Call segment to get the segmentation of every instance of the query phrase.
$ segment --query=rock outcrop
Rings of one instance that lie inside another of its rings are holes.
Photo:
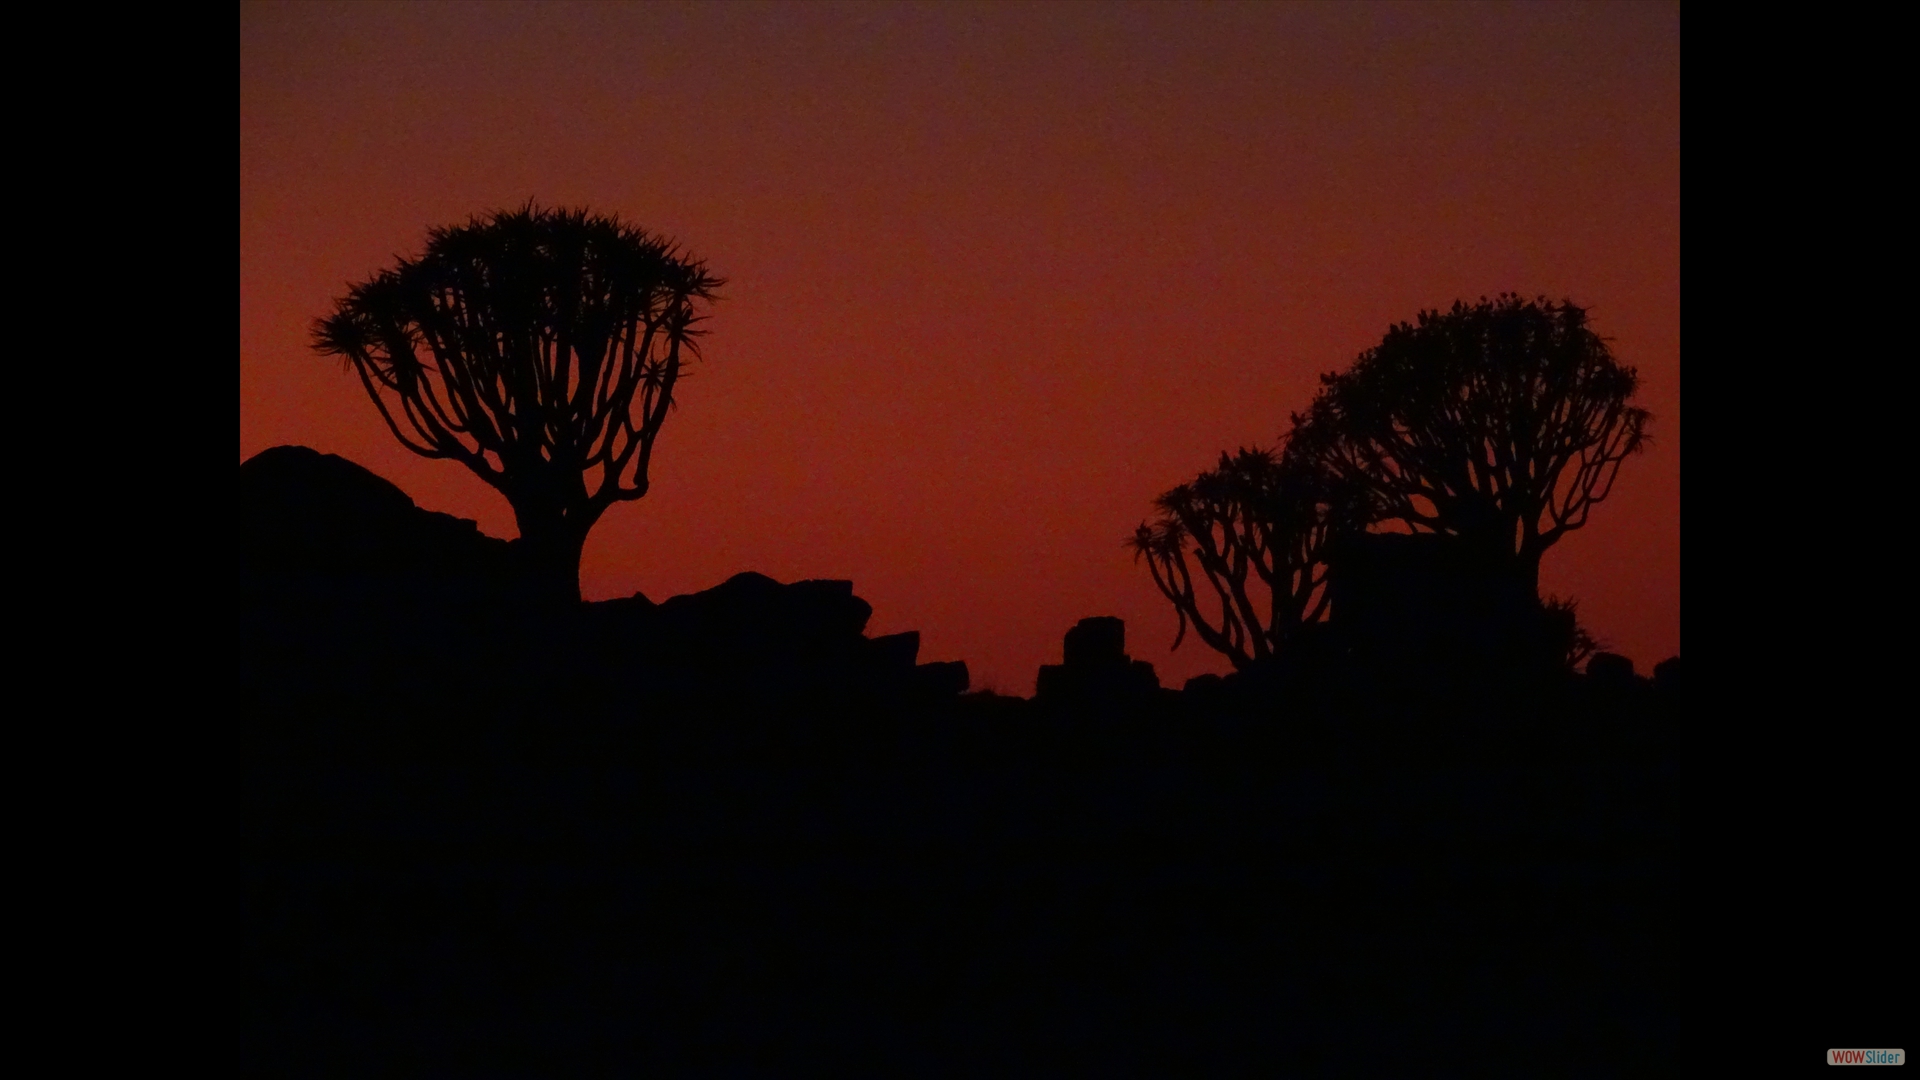
[[[666,693],[724,698],[806,695],[952,697],[969,685],[965,663],[918,664],[918,633],[867,637],[872,608],[844,579],[782,583],[759,573],[741,573],[708,590],[655,603],[641,594],[555,612],[538,604],[522,570],[517,543],[486,536],[473,521],[421,509],[398,487],[347,459],[296,445],[264,451],[241,465],[240,555],[244,646],[269,655],[264,668],[293,685],[346,686],[369,696],[400,689],[413,696],[524,682],[535,675],[608,695]]]
[[[1125,623],[1117,617],[1105,616],[1082,619],[1063,637],[1063,664],[1040,666],[1035,699],[1042,704],[1081,705],[1107,705],[1152,697],[1161,687],[1151,663],[1131,659],[1125,652]]]

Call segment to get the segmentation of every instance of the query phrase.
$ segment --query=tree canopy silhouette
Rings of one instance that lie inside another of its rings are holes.
[[[1328,604],[1322,547],[1337,529],[1364,527],[1368,515],[1352,493],[1338,490],[1330,478],[1266,449],[1242,449],[1235,455],[1222,454],[1217,467],[1157,498],[1158,520],[1140,525],[1131,542],[1137,559],[1144,558],[1157,587],[1179,612],[1178,648],[1190,625],[1203,642],[1243,669],[1276,655],[1298,628],[1323,617]],[[1196,586],[1195,568],[1204,579],[1204,587]]]
[[[1385,513],[1413,529],[1457,535],[1481,550],[1512,556],[1521,579],[1537,592],[1540,555],[1568,532],[1585,525],[1593,505],[1607,498],[1624,460],[1645,445],[1649,413],[1629,403],[1639,384],[1634,369],[1617,364],[1604,340],[1588,327],[1586,310],[1570,302],[1529,301],[1510,294],[1469,306],[1458,301],[1449,312],[1422,311],[1414,324],[1397,324],[1344,373],[1326,375],[1307,414],[1296,415],[1288,452],[1306,468],[1368,489]]]
[[[699,302],[710,302],[722,281],[670,241],[618,219],[581,210],[546,209],[528,205],[430,231],[425,252],[350,288],[331,315],[314,324],[314,347],[322,354],[343,356],[356,373],[393,434],[415,454],[458,461],[502,493],[513,508],[531,571],[547,596],[578,602],[578,568],[586,534],[613,503],[645,496],[654,446],[687,365],[697,354]]]

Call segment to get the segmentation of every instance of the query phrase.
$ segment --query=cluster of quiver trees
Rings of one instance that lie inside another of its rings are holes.
[[[1140,526],[1131,542],[1181,619],[1176,647],[1189,630],[1244,669],[1280,654],[1301,630],[1329,618],[1329,555],[1344,536],[1386,531],[1440,534],[1503,572],[1536,605],[1540,557],[1607,496],[1624,460],[1644,445],[1648,413],[1630,404],[1638,377],[1615,360],[1577,305],[1505,295],[1396,326],[1346,372],[1324,376],[1316,399],[1274,450],[1244,449],[1158,499],[1159,519]],[[316,350],[345,360],[398,440],[421,456],[456,460],[506,496],[521,532],[516,547],[537,595],[554,604],[579,603],[579,565],[586,536],[608,507],[646,495],[652,451],[686,369],[697,357],[703,311],[725,282],[671,241],[610,216],[528,205],[430,231],[424,252],[353,286],[313,328]]]
[[[1244,670],[1283,653],[1302,630],[1330,616],[1329,557],[1341,537],[1383,531],[1439,534],[1486,565],[1493,565],[1537,604],[1539,559],[1564,534],[1585,524],[1594,504],[1606,499],[1625,459],[1645,445],[1648,412],[1629,404],[1638,384],[1634,370],[1618,364],[1577,305],[1504,295],[1395,326],[1345,372],[1323,376],[1317,397],[1273,450],[1243,449],[1157,499],[1158,519],[1140,525],[1130,543],[1180,617],[1176,648],[1189,630]],[[1568,660],[1592,649],[1591,639],[1575,629],[1570,635]],[[1570,603],[1556,606],[1572,629]]]

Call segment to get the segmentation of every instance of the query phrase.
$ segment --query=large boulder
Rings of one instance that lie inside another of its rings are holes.
[[[1151,663],[1132,659],[1124,652],[1125,623],[1117,617],[1105,616],[1082,619],[1063,636],[1063,664],[1040,666],[1036,684],[1036,700],[1044,704],[1079,705],[1112,704],[1152,697],[1161,687]]]
[[[1443,669],[1495,672],[1558,666],[1573,632],[1571,613],[1544,608],[1517,560],[1489,552],[1447,534],[1360,534],[1338,537],[1327,545],[1330,624],[1343,645],[1375,673],[1391,672],[1400,677],[1421,678]]]
[[[1653,683],[1663,694],[1677,694],[1682,684],[1682,672],[1680,659],[1677,655],[1657,663],[1653,670]]]
[[[872,613],[871,605],[854,594],[850,580],[805,580],[784,584],[762,574],[745,571],[708,590],[671,598],[654,606],[642,596],[587,605],[587,618],[601,628],[601,648],[613,663],[654,684],[681,688],[706,687],[730,695],[761,695],[820,690],[905,693],[918,697],[947,697],[963,692],[969,683],[964,663],[917,664],[920,640],[917,631],[869,638],[863,633]]]
[[[1587,661],[1586,672],[1589,680],[1597,685],[1625,688],[1635,685],[1637,678],[1633,661],[1625,656],[1608,652],[1597,652]]]
[[[257,588],[293,587],[410,592],[464,588],[492,592],[509,586],[515,578],[513,544],[481,533],[476,522],[422,509],[395,485],[349,460],[301,446],[278,446],[262,452],[240,465],[240,566],[246,583]]]
[[[388,697],[401,686],[418,701],[456,689],[468,695],[532,687],[621,698],[656,691],[715,698],[845,692],[947,697],[966,690],[965,664],[918,664],[918,633],[866,637],[872,609],[845,580],[777,581],[761,573],[741,573],[710,589],[654,603],[642,594],[557,612],[539,602],[520,566],[517,542],[486,536],[473,521],[424,510],[393,484],[346,459],[295,445],[266,450],[241,465],[241,553],[244,634],[265,685],[348,688],[357,696]]]

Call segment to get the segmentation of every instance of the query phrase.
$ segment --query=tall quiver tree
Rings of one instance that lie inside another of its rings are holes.
[[[548,600],[578,603],[580,558],[588,532],[612,504],[646,495],[653,450],[687,365],[697,355],[700,311],[724,282],[669,241],[611,216],[528,205],[429,232],[425,252],[354,286],[314,328],[315,349],[346,358],[396,438],[418,455],[459,461],[504,495],[514,511],[532,581]]]
[[[1625,459],[1645,445],[1649,413],[1629,403],[1639,384],[1635,370],[1617,363],[1580,306],[1503,295],[1471,306],[1457,302],[1449,312],[1422,311],[1414,324],[1397,324],[1345,372],[1323,376],[1321,389],[1306,415],[1295,415],[1290,451],[1343,481],[1368,488],[1385,518],[1397,518],[1414,530],[1456,535],[1486,555],[1512,559],[1518,583],[1537,596],[1540,556],[1568,532],[1584,526],[1593,506],[1607,497]]]

